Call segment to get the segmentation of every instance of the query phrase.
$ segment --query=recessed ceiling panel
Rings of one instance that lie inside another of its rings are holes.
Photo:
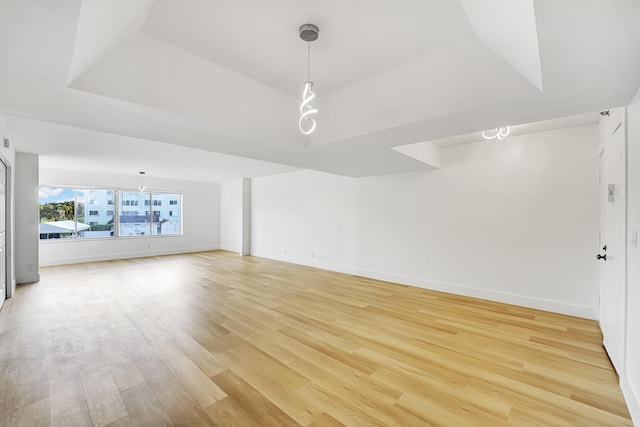
[[[296,119],[297,100],[260,82],[218,65],[175,46],[141,33],[79,77],[71,87],[161,110],[179,114],[231,135],[276,143],[303,144],[303,138],[297,130]]]
[[[450,117],[467,111],[491,107],[514,99],[538,95],[537,90],[519,73],[484,44],[472,37],[451,47],[422,57],[357,83],[320,99],[317,103],[320,110],[318,118],[323,125],[318,129],[314,144],[326,144],[386,129],[390,129],[428,119]],[[398,145],[396,141],[389,141],[389,145]]]
[[[480,2],[476,0],[460,0],[477,37],[493,50],[542,92],[543,86],[536,20],[533,0],[484,0]]]
[[[118,1],[83,1],[78,22],[73,57],[70,68],[68,82],[73,82],[76,78],[94,65],[96,61],[141,31],[151,6],[154,0],[127,0],[126,2]]]
[[[298,27],[309,22],[319,26],[319,39],[311,43],[311,73],[317,94],[325,94],[447,46],[469,36],[472,32],[463,10],[457,1],[445,0],[329,0],[311,1],[269,0],[156,0],[145,27],[147,33],[292,95],[298,95],[307,73],[307,45],[299,38]]]
[[[425,169],[425,164],[388,148],[423,141],[431,141],[505,125],[515,125],[627,105],[640,86],[640,2],[636,0],[499,0],[475,1],[473,14],[453,0],[155,0],[144,18],[150,0],[0,0],[0,112],[54,123],[353,176],[361,176]],[[306,44],[298,38],[298,27],[307,21],[320,26],[320,38],[311,44],[311,74],[317,94],[318,131],[308,139],[297,130],[301,89],[306,76]],[[87,22],[81,8],[99,3],[110,13],[93,12]],[[69,72],[78,77],[68,86]]]

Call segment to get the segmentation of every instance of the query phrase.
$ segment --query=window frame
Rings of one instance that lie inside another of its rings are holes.
[[[146,238],[157,238],[180,237],[184,237],[183,210],[184,196],[182,191],[158,190],[147,190],[146,193],[149,193],[149,205],[136,204],[134,207],[163,207],[162,204],[158,206],[153,206],[153,194],[169,194],[177,196],[177,205],[171,205],[173,214],[172,218],[176,217],[175,213],[178,212],[179,223],[178,233],[174,234],[154,234],[151,230],[149,234],[137,235],[120,235],[120,221],[121,209],[119,201],[121,192],[140,192],[136,189],[92,186],[77,186],[46,184],[40,184],[38,188],[61,188],[73,191],[74,201],[74,217],[75,229],[72,237],[64,238],[39,239],[39,242],[63,242],[76,241],[99,240],[129,239]],[[82,238],[78,236],[78,192],[86,192],[91,190],[108,191],[113,191],[113,203],[107,203],[108,208],[113,208],[113,236],[97,237],[90,237]],[[150,209],[150,231],[153,227],[153,209]]]

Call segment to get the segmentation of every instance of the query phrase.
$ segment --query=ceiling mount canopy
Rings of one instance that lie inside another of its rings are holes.
[[[316,128],[317,124],[315,120],[312,116],[319,111],[309,103],[315,98],[315,94],[313,91],[313,82],[310,78],[310,42],[317,40],[319,33],[319,29],[316,25],[310,24],[303,24],[299,29],[299,35],[302,40],[307,42],[307,81],[305,82],[302,99],[299,109],[300,110],[299,127],[300,131],[305,135],[310,135]]]
[[[319,33],[319,29],[316,25],[310,24],[304,24],[299,28],[300,38],[304,41],[310,42],[317,40]]]

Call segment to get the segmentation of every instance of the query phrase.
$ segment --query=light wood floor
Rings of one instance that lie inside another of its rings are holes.
[[[616,377],[603,350],[598,325],[592,321],[329,272],[225,252],[204,253],[42,268],[40,283],[19,287],[0,313],[0,426],[118,426],[141,425],[301,426],[380,425],[413,426],[434,425],[461,426],[539,425],[616,426],[632,425]]]

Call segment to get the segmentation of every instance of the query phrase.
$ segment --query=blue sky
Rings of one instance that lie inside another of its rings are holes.
[[[50,187],[39,187],[39,203],[41,204],[53,202],[60,202],[74,200],[74,191],[70,189]]]

